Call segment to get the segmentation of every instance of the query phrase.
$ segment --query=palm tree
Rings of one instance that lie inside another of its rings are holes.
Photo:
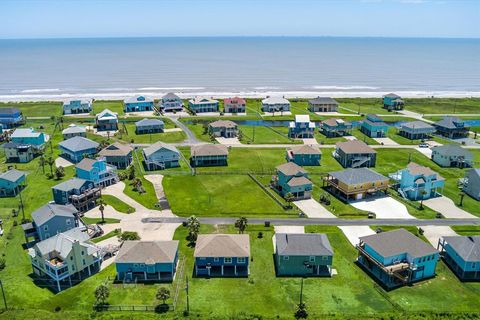
[[[58,181],[59,180],[63,177],[65,176],[65,171],[63,167],[61,166],[60,166],[55,169],[55,177]]]
[[[102,224],[106,223],[105,222],[104,217],[104,210],[107,205],[107,204],[103,198],[99,198],[97,201],[97,204],[99,204],[99,211],[101,212]]]
[[[421,199],[420,206],[420,210],[423,210],[423,203],[425,196],[426,195],[428,194],[426,190],[425,189],[421,189],[420,191]]]
[[[46,165],[46,160],[44,154],[42,153],[39,158],[39,166],[43,167],[42,168],[43,175],[44,173],[45,175],[45,170],[44,166]]]
[[[158,300],[162,300],[163,303],[161,304],[166,305],[166,300],[170,298],[170,292],[167,288],[163,287],[160,287],[157,292],[156,295],[156,299]]]
[[[239,233],[242,234],[243,234],[246,228],[248,223],[248,219],[246,217],[242,217],[238,219],[237,219],[235,223],[235,227],[239,229]]]
[[[104,305],[106,302],[110,294],[109,289],[105,284],[101,284],[96,288],[94,294],[98,305],[99,304]]]
[[[53,156],[49,156],[46,160],[46,162],[49,166],[50,168],[50,172],[53,177],[53,165],[55,164],[55,160],[51,157]]]
[[[194,214],[193,216],[189,217],[187,221],[187,226],[189,230],[188,241],[189,239],[190,243],[194,243],[196,241],[200,228],[200,223],[198,219]]]

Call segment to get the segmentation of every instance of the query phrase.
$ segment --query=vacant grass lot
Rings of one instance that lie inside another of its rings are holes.
[[[130,122],[125,124],[126,129],[126,133],[118,133],[116,137],[117,139],[122,140],[129,143],[137,143],[141,144],[146,143],[150,143],[152,144],[158,141],[169,143],[180,142],[186,139],[186,135],[183,131],[165,132],[161,133],[143,134],[135,134],[135,123]],[[164,127],[169,128],[168,124]],[[169,119],[161,119],[164,121]]]
[[[472,114],[478,114],[480,105],[480,98],[415,98],[417,99],[405,98],[405,109],[412,111],[422,114],[453,114],[457,113]]]
[[[126,203],[122,201],[116,197],[111,195],[104,194],[102,197],[106,204],[113,207],[116,211],[123,213],[131,213],[135,212],[135,209]]]
[[[62,102],[52,102],[44,101],[42,102],[16,102],[0,103],[0,108],[7,107],[13,107],[18,109],[22,111],[23,115],[28,118],[29,117],[40,117],[61,116],[63,112],[62,107]]]

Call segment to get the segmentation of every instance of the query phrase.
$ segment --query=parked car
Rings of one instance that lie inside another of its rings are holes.
[[[421,148],[429,148],[430,147],[428,143],[420,143],[419,146]]]

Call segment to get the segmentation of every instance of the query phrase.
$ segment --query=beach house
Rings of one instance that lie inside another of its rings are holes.
[[[78,126],[74,124],[70,124],[69,126],[62,131],[62,133],[64,140],[66,140],[75,137],[75,136],[86,137],[86,127],[84,126]]]
[[[433,161],[442,167],[453,167],[464,168],[471,167],[473,162],[473,154],[469,151],[465,149],[458,145],[448,144],[450,145],[436,146],[432,148],[432,155],[431,157]]]
[[[319,166],[321,159],[321,152],[319,148],[314,146],[306,145],[301,145],[299,146],[294,146],[286,148],[286,159],[288,162],[292,162],[300,166]]]
[[[441,255],[447,264],[462,281],[480,281],[480,236],[444,236],[439,239],[438,248],[441,252]]]
[[[218,144],[204,144],[202,145],[196,145],[191,147],[191,152],[190,163],[192,167],[197,167],[220,166],[228,166],[228,149],[226,146]]]
[[[474,168],[476,169],[471,169],[466,172],[465,176],[465,180],[464,184],[463,189],[464,192],[469,195],[473,198],[477,200],[480,200],[480,169],[478,168]]]
[[[246,111],[246,103],[245,99],[237,97],[232,97],[234,98],[228,98],[224,99],[223,104],[224,102],[224,112],[227,113],[234,113],[232,114],[241,113],[245,113]]]
[[[91,112],[92,110],[92,100],[90,99],[72,99],[64,101],[63,106],[63,113],[64,115],[73,114],[87,114]]]
[[[1,125],[3,129],[10,129],[20,125],[24,123],[22,112],[18,109],[16,108],[12,108],[8,107],[10,108],[0,108],[0,125]]]
[[[154,109],[154,100],[153,98],[142,95],[138,95],[136,96],[130,97],[125,99],[124,102],[124,111],[125,113],[132,112],[136,112],[153,111]]]
[[[26,184],[26,173],[22,171],[14,169],[11,169],[5,172],[0,173],[0,197],[14,197],[22,191]]]
[[[341,119],[330,118],[320,122],[320,132],[326,136],[327,137],[340,137],[344,136],[351,135],[352,125],[350,122],[345,121]]]
[[[412,283],[435,276],[435,271],[439,256],[439,252],[433,247],[420,239],[405,229],[398,229],[391,231],[383,232],[368,236],[360,237],[360,242],[357,246],[358,254],[357,260],[361,267],[375,277],[382,285],[388,289]]]
[[[216,137],[232,138],[237,137],[238,133],[238,127],[236,123],[232,121],[228,120],[218,120],[213,122],[209,123],[208,127],[208,131],[211,136]]]
[[[452,139],[467,138],[469,135],[470,128],[465,123],[465,121],[457,117],[447,116],[441,120],[434,123],[433,125],[435,128],[437,133],[445,137]]]
[[[120,181],[116,171],[116,167],[111,165],[107,164],[104,158],[93,159],[89,158],[84,158],[75,166],[76,172],[77,177],[86,180],[91,181],[97,186],[106,187],[116,183]]]
[[[52,237],[37,243],[29,251],[34,274],[51,285],[57,292],[59,292],[76,284],[99,271],[102,260],[102,253],[101,249],[89,241],[89,237],[87,233],[77,228],[58,234]]]
[[[162,112],[173,112],[182,111],[183,109],[183,102],[180,97],[175,94],[171,92],[163,96],[161,99],[159,107]]]
[[[80,212],[85,212],[95,207],[97,199],[101,196],[100,188],[94,186],[94,182],[75,177],[52,187],[53,198],[56,204],[64,205],[71,204]]]
[[[170,241],[124,241],[115,259],[115,263],[117,275],[117,280],[131,282],[146,281],[157,282],[172,281],[176,270],[178,259],[178,252],[179,240],[174,240]]]
[[[332,98],[330,97],[319,97],[312,99],[308,100],[308,110],[312,112],[337,112],[338,108],[338,102]]]
[[[214,277],[218,276],[225,277],[247,277],[249,274],[250,250],[250,240],[248,234],[200,234],[197,239],[194,252],[195,266],[194,272],[197,277],[202,276]]]
[[[308,179],[308,172],[293,162],[287,162],[287,163],[280,165],[276,167],[276,174],[273,185],[276,191],[284,198],[287,194],[291,194],[295,200],[308,199],[311,197],[312,190],[313,186],[312,182]]]
[[[162,120],[156,119],[148,119],[146,118],[139,121],[135,122],[135,134],[139,134],[161,133],[164,132],[164,123]]]
[[[275,264],[277,276],[330,276],[333,262],[333,250],[326,235],[318,233],[305,233],[301,234],[289,233],[275,233]]]
[[[356,140],[341,142],[337,142],[335,150],[333,154],[334,158],[345,168],[373,167],[375,166],[376,160],[376,151],[374,150],[362,141]]]
[[[194,98],[189,100],[189,108],[192,112],[196,113],[215,112],[219,112],[219,102],[216,100],[210,98],[204,97],[196,97]]]
[[[422,121],[417,120],[401,124],[399,131],[399,135],[411,140],[424,139],[429,139],[434,132],[435,132],[435,128],[431,125],[427,123]]]
[[[358,168],[354,169],[350,168],[342,171],[329,172],[324,179],[324,181],[328,186],[333,194],[344,200],[360,200],[365,198],[376,196],[382,193],[386,194],[389,187],[389,178],[382,175],[368,168]]]
[[[98,143],[89,139],[82,137],[77,136],[61,142],[59,143],[59,147],[61,151],[61,156],[72,162],[76,163],[81,161],[85,156],[93,156],[97,153],[97,149],[99,145]]]
[[[143,158],[144,156],[146,170],[162,170],[167,168],[178,167],[180,166],[179,161],[180,157],[180,153],[177,148],[171,145],[168,145],[160,141],[159,141],[144,149],[143,150]]]
[[[27,163],[31,161],[35,157],[38,152],[32,145],[28,144],[24,144],[12,142],[8,142],[1,145],[5,152],[6,160],[7,163]]]
[[[41,241],[76,227],[78,227],[78,211],[72,204],[62,205],[49,203],[32,212],[32,222],[23,224],[22,227],[24,231],[27,242],[32,238],[36,241]]]
[[[39,150],[43,148],[45,144],[49,139],[49,135],[42,132],[38,132],[33,128],[18,128],[10,135],[11,142],[12,142],[24,145],[31,145],[35,149]]]
[[[133,148],[128,145],[124,143],[118,142],[109,145],[103,149],[98,153],[100,157],[104,158],[107,164],[117,167],[119,169],[125,169],[132,163],[133,159]]]
[[[395,110],[402,110],[404,107],[404,102],[401,98],[401,97],[393,93],[390,93],[383,96],[383,104],[384,108],[390,111]]]
[[[96,127],[97,131],[114,131],[118,130],[118,114],[108,109],[104,109],[103,111],[96,115],[95,122],[96,120]]]
[[[385,137],[388,131],[388,125],[378,116],[374,114],[368,114],[365,120],[363,120],[360,129],[361,133],[362,132],[369,137],[374,138],[378,138]]]
[[[445,183],[445,179],[435,172],[431,168],[419,165],[413,162],[410,162],[405,169],[400,170],[390,176],[396,183],[396,187],[399,194],[405,198],[412,200],[416,200],[427,199],[438,196],[443,190]]]
[[[310,138],[310,139],[314,137],[315,129],[315,123],[310,121],[310,115],[295,115],[295,121],[290,122],[289,125],[288,136],[291,138]]]
[[[262,111],[265,112],[272,112],[270,113],[279,112],[283,112],[290,111],[290,106],[291,106],[290,102],[286,99],[282,97],[266,97],[268,98],[262,100]]]

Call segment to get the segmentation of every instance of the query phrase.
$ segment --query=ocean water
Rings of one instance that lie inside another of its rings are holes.
[[[300,96],[307,97],[321,95],[340,97],[363,96],[378,96],[392,91],[406,97],[441,96],[480,96],[480,39],[404,39],[380,38],[280,37],[234,37],[230,38],[141,38],[18,40],[0,40],[0,101],[56,99],[60,100],[71,97],[106,98],[122,98],[139,93],[158,97],[169,91],[174,91],[185,97],[197,95],[226,96],[235,94],[251,97],[271,95]]]

